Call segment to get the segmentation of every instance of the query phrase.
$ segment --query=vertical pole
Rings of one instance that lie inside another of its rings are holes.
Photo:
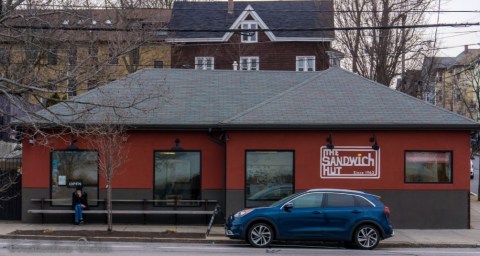
[[[405,46],[406,42],[405,35],[405,28],[406,18],[406,14],[402,14],[402,46],[401,52],[402,50],[401,68],[401,72],[402,86],[404,86],[406,82],[405,75],[405,50],[406,52]]]
[[[479,172],[477,175],[477,179],[479,180],[478,184],[477,193],[477,200],[480,201],[480,171]],[[478,169],[480,170],[480,157],[478,157],[479,164],[478,167],[479,167]],[[474,173],[475,175],[475,168],[473,168]]]

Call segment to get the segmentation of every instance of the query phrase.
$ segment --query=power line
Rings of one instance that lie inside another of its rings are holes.
[[[385,26],[375,26],[353,27],[334,27],[312,28],[281,28],[269,29],[271,28],[264,29],[260,28],[254,29],[173,29],[169,28],[157,29],[119,28],[91,27],[79,27],[57,26],[35,26],[13,25],[9,26],[5,25],[0,25],[0,28],[22,29],[43,30],[55,30],[78,31],[106,31],[129,32],[141,32],[145,31],[158,32],[206,32],[204,33],[213,32],[237,32],[241,33],[258,32],[306,32],[329,31],[341,31],[364,30],[373,30],[394,29],[417,28],[449,27],[461,27],[480,26],[480,22],[474,23],[458,23],[436,24],[399,25]]]
[[[22,4],[18,7],[24,7],[19,10],[28,10],[33,7],[33,9],[40,7],[45,8],[57,8],[65,10],[70,10],[70,8],[74,10],[106,9],[123,10],[148,9],[171,9],[169,8],[145,7],[147,5],[129,6],[121,7],[123,6],[103,5],[73,5],[51,4]],[[268,8],[270,9],[255,8],[254,11],[258,11],[281,12],[307,12],[330,13],[355,13],[359,12],[364,13],[380,13],[384,10],[364,10],[360,11],[352,10],[343,10],[337,9],[333,10],[297,9],[292,9]],[[408,11],[402,10],[389,10],[390,13],[403,13],[407,12],[412,13],[480,13],[480,10],[433,10],[413,9]],[[222,11],[226,13],[229,10],[225,7],[226,8],[180,8],[174,9],[177,11],[193,11]],[[241,12],[245,9],[235,9],[234,7],[234,12]]]

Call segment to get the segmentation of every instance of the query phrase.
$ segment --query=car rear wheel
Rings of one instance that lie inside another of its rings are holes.
[[[270,245],[273,239],[273,230],[268,224],[262,223],[256,223],[249,229],[248,234],[248,242],[254,247],[266,247]]]
[[[355,245],[358,249],[362,249],[367,250],[374,249],[379,243],[380,239],[380,235],[378,229],[371,225],[361,225],[355,232],[354,237],[354,241]]]

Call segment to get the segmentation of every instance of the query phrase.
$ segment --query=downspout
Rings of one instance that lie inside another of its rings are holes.
[[[223,197],[224,205],[222,206],[221,213],[223,220],[221,221],[225,222],[226,218],[224,214],[226,209],[227,191],[226,187],[227,179],[227,172],[226,174],[227,168],[227,151],[226,142],[229,138],[227,133],[225,132],[227,131],[221,131],[219,138],[214,137],[212,133],[213,128],[209,128],[208,132],[208,136],[209,140],[221,146],[222,146],[223,150],[223,173],[224,177],[223,182],[224,198]]]

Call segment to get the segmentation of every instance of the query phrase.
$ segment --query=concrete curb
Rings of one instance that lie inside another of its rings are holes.
[[[89,241],[121,242],[152,242],[175,243],[205,243],[228,244],[245,244],[245,242],[238,240],[233,240],[220,238],[218,239],[208,237],[204,239],[192,238],[169,238],[147,237],[96,237],[74,236],[65,236],[43,235],[18,235],[8,234],[6,235],[0,235],[0,239],[20,239],[43,240],[54,240],[56,241],[61,240],[76,241],[81,239],[85,239]]]
[[[0,235],[0,239],[20,239],[43,240],[49,240],[58,241],[62,240],[73,241],[77,241],[85,238],[87,241],[102,242],[130,242],[163,243],[191,243],[214,244],[247,244],[246,242],[239,240],[232,240],[218,236],[209,236],[204,239],[192,238],[168,238],[146,237],[95,237],[73,236],[26,235],[16,235],[9,234],[5,235]],[[380,242],[378,248],[480,248],[480,244],[472,244],[466,243],[462,244],[456,243],[422,243],[400,242],[389,242],[387,240]],[[308,243],[296,242],[292,244],[300,246],[305,245],[311,245],[315,242]],[[320,245],[320,241],[319,243],[316,245]]]

